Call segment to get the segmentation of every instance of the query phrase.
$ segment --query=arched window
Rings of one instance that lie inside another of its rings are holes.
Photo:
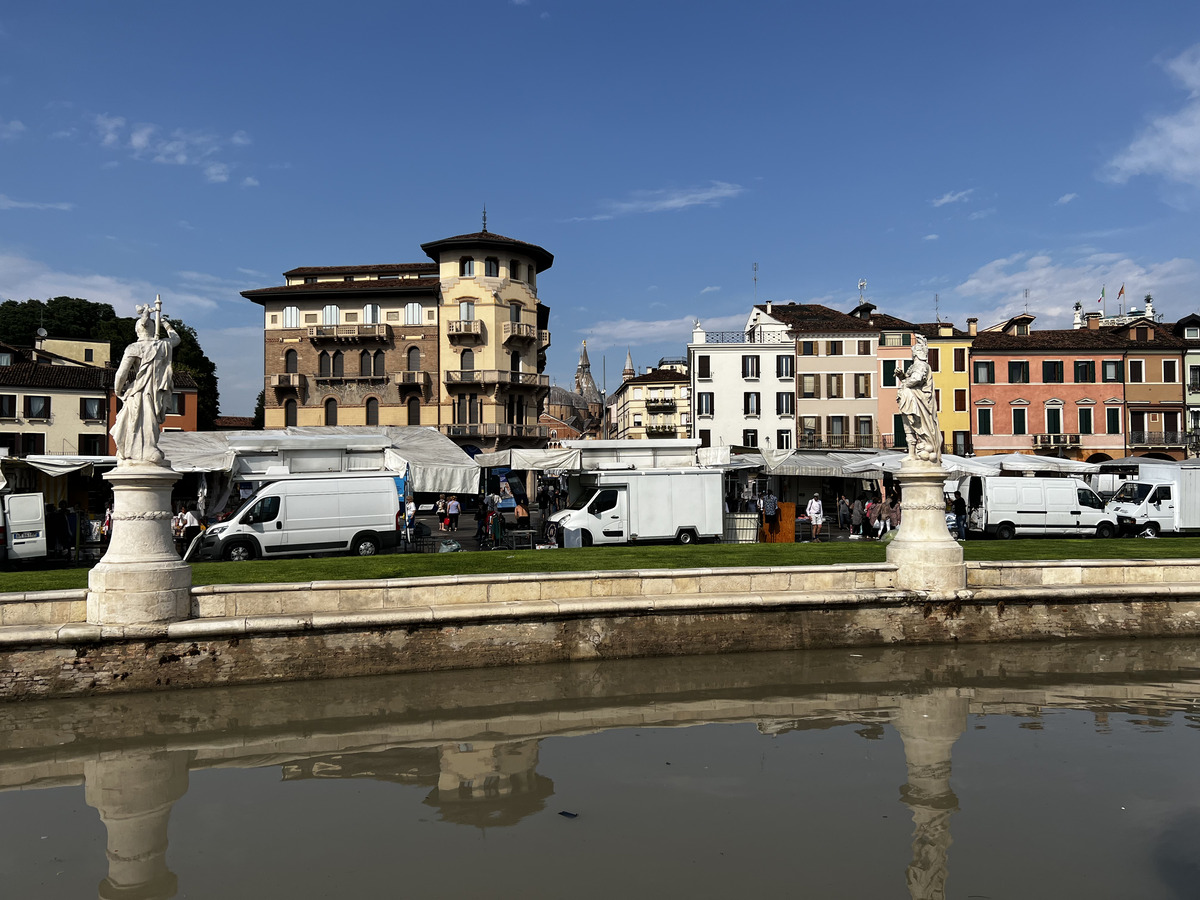
[[[299,308],[295,306],[288,306],[283,309],[282,324],[284,328],[296,328],[300,326]]]
[[[366,400],[366,425],[375,426],[379,424],[379,400],[373,397]]]
[[[385,375],[385,355],[382,349],[375,351],[373,359],[373,375],[377,377],[381,377]]]
[[[423,308],[420,302],[414,301],[406,303],[404,313],[405,317],[404,321],[406,325],[421,325]]]
[[[341,314],[340,308],[334,304],[324,306],[322,313],[322,323],[325,325],[335,325],[340,324]]]
[[[298,406],[296,400],[290,399],[284,403],[284,424],[288,427],[295,427],[297,424],[297,412]]]
[[[363,307],[362,320],[364,324],[378,324],[380,321],[380,306],[377,304],[368,304]]]
[[[408,400],[407,407],[408,414],[407,419],[408,425],[413,426],[419,426],[421,423],[421,417],[420,402],[418,398],[414,397]]]
[[[367,350],[363,350],[360,354],[359,369],[360,376],[371,376],[371,352]]]
[[[331,375],[331,357],[328,351],[322,351],[319,358],[319,370],[318,374],[321,376],[327,377]]]
[[[518,260],[512,259],[509,263],[510,280],[520,281],[520,264]]]
[[[472,349],[463,349],[461,356],[460,370],[473,370],[474,366],[474,354]]]
[[[469,257],[464,257],[460,259],[460,277],[473,277],[474,273],[474,260]]]
[[[415,372],[420,370],[420,360],[421,356],[419,348],[414,346],[408,349],[407,353],[406,370]]]
[[[298,372],[298,354],[296,350],[292,349],[288,349],[285,354],[285,373],[294,374]]]
[[[327,426],[336,426],[338,417],[337,412],[337,401],[333,398],[328,398],[324,404],[324,424]]]

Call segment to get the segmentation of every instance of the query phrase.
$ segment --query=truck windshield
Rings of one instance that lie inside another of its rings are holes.
[[[1112,502],[1119,502],[1139,504],[1143,502],[1154,486],[1149,483],[1129,482],[1125,482],[1112,498]]]
[[[574,499],[570,501],[566,508],[573,510],[584,509],[595,495],[596,491],[592,487],[581,491]]]

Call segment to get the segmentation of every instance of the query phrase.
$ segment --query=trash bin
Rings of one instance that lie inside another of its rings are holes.
[[[758,513],[726,513],[724,517],[724,530],[723,541],[727,543],[754,543],[757,539],[759,524]]]
[[[579,528],[565,528],[561,529],[562,543],[563,548],[577,548],[582,546],[581,532]]]

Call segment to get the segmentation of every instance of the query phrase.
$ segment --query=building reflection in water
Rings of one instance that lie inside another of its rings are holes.
[[[555,784],[537,771],[542,738],[582,736],[610,730],[754,722],[764,734],[848,726],[870,741],[893,727],[903,741],[906,777],[899,794],[914,819],[911,860],[904,875],[910,897],[930,900],[945,897],[953,815],[960,807],[951,783],[951,753],[971,714],[1038,715],[1045,708],[1093,709],[1099,731],[1108,712],[1135,712],[1150,721],[1167,722],[1175,711],[1193,714],[1198,685],[1179,674],[1192,665],[1196,648],[1188,642],[1147,642],[1129,650],[1093,644],[1058,647],[1053,676],[1041,674],[1047,647],[922,648],[869,652],[848,661],[845,654],[755,654],[742,657],[649,660],[456,673],[38,703],[0,705],[0,790],[84,783],[86,802],[97,810],[107,832],[108,875],[99,885],[100,898],[167,898],[178,890],[167,860],[167,830],[172,807],[187,791],[190,769],[278,766],[285,781],[312,779],[366,779],[429,787],[424,803],[438,810],[442,821],[487,828],[511,826],[545,809]],[[915,684],[910,672],[925,673]]]

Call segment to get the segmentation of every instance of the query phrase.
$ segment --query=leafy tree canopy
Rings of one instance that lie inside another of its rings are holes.
[[[31,299],[23,302],[10,300],[0,303],[0,341],[16,346],[32,346],[36,340],[38,327],[44,327],[51,338],[102,341],[109,342],[114,363],[120,359],[127,345],[136,340],[135,317],[118,317],[110,304],[92,302],[85,299],[61,296],[45,301]],[[198,427],[202,430],[211,430],[219,413],[219,390],[215,364],[205,356],[194,328],[172,317],[171,322],[181,339],[174,355],[174,371],[189,373],[197,384]]]

